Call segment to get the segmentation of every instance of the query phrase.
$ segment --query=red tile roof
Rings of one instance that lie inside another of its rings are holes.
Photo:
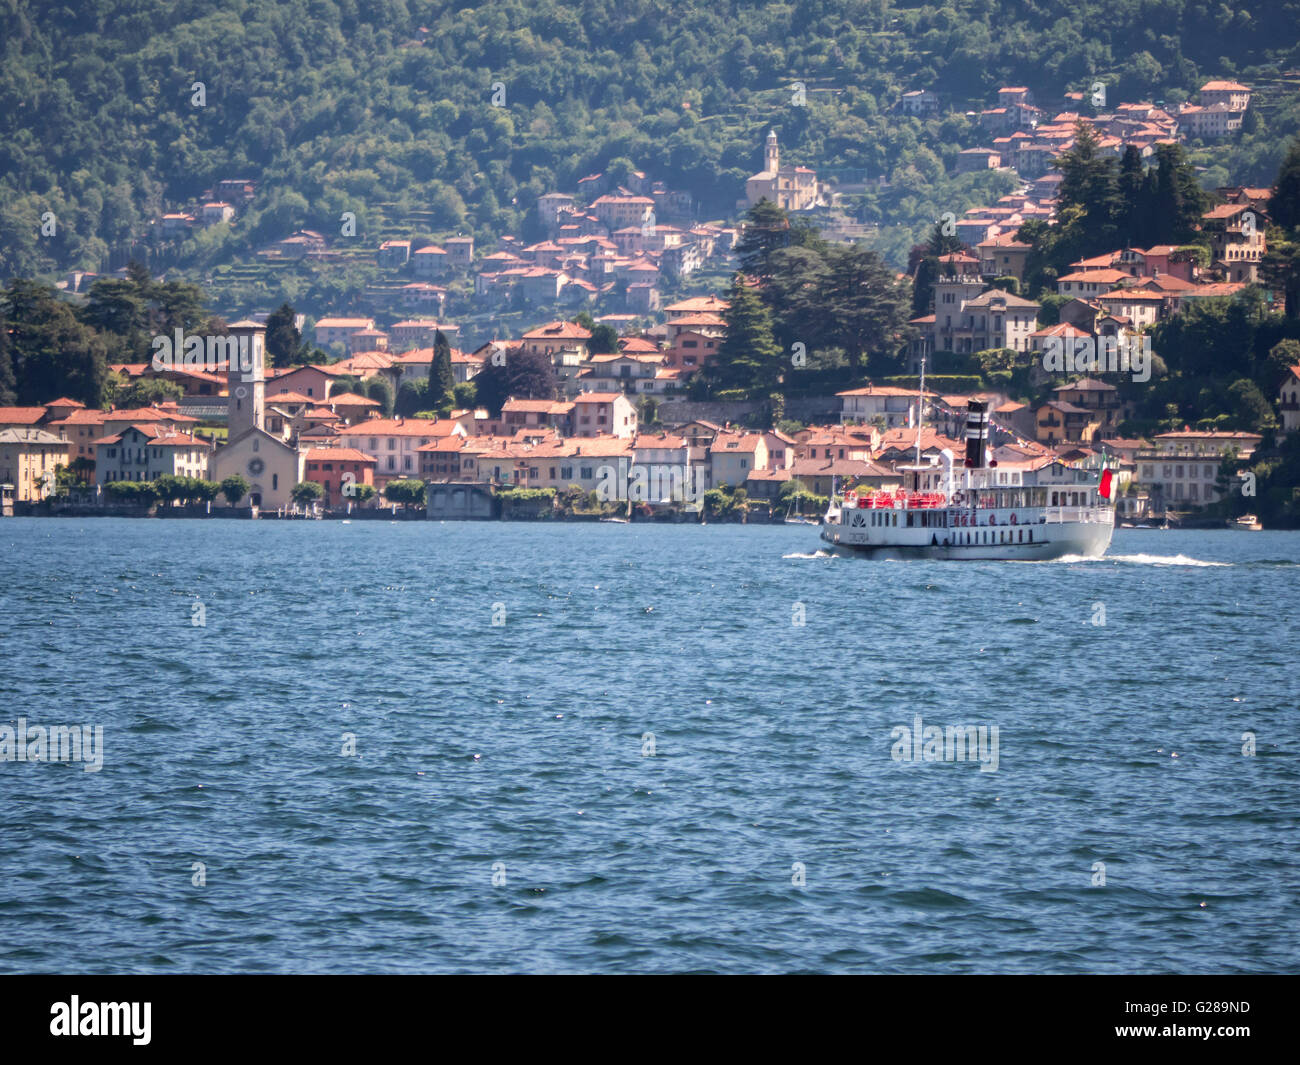
[[[538,340],[553,339],[578,339],[585,340],[590,338],[591,333],[583,327],[573,322],[561,321],[556,321],[529,331],[523,334],[523,339],[534,339]]]
[[[34,425],[47,415],[47,409],[43,406],[38,407],[0,407],[0,423],[30,425]]]
[[[329,461],[352,462],[371,464],[377,464],[377,459],[353,448],[343,447],[314,448],[307,451],[304,458],[308,463]]]

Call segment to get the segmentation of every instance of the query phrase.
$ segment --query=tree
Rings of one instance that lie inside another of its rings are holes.
[[[918,262],[913,278],[911,313],[913,318],[923,317],[933,311],[933,285],[938,273],[938,261],[926,256]]]
[[[1295,138],[1291,142],[1276,179],[1273,192],[1269,202],[1269,215],[1273,223],[1284,230],[1300,230],[1300,138]]]
[[[740,264],[740,272],[765,282],[772,276],[771,258],[778,250],[792,246],[809,248],[815,251],[824,250],[825,244],[818,231],[803,219],[792,221],[785,210],[764,198],[746,212],[741,239],[734,249]]]
[[[936,259],[942,256],[963,251],[964,247],[961,240],[955,233],[945,233],[945,227],[936,221],[931,229],[925,245],[925,256]]]
[[[1285,306],[1285,317],[1293,321],[1300,318],[1300,239],[1293,238],[1287,232],[1271,226],[1267,233],[1267,249],[1260,267],[1261,280],[1272,289],[1280,292]]]
[[[161,378],[140,378],[113,393],[112,399],[117,409],[137,409],[180,399],[184,394],[184,388],[177,383]]]
[[[362,384],[362,394],[379,404],[382,413],[385,417],[390,416],[394,413],[395,396],[392,387],[384,377],[374,376],[365,380]]]
[[[806,353],[825,345],[825,326],[823,292],[830,280],[828,260],[824,254],[807,247],[789,247],[773,252],[769,265],[771,276],[761,290],[761,295],[773,318],[773,329],[783,349],[789,351],[792,344],[803,343]]]
[[[414,505],[422,505],[425,501],[426,487],[425,482],[417,479],[399,479],[388,482],[383,491],[384,496],[392,503],[400,504],[405,508]]]
[[[590,354],[612,354],[617,352],[619,338],[617,330],[608,323],[595,323],[591,329],[591,336],[588,342],[588,350]]]
[[[454,405],[456,410],[473,410],[477,405],[477,387],[474,380],[457,383],[454,389]]]
[[[133,277],[121,278],[110,277],[98,279],[91,285],[82,319],[105,338],[106,346],[114,361],[133,362],[146,358],[150,350],[148,302],[151,296],[150,284],[146,278]]]
[[[307,361],[307,349],[303,342],[301,334],[296,325],[296,313],[291,305],[285,302],[267,317],[266,324],[265,348],[272,366],[281,367]]]
[[[1242,377],[1232,382],[1228,387],[1227,394],[1230,410],[1237,428],[1249,431],[1260,429],[1272,429],[1276,427],[1276,421],[1271,404],[1257,385],[1248,378]]]
[[[705,364],[702,374],[714,391],[740,390],[749,398],[765,398],[780,385],[783,362],[782,350],[775,341],[771,316],[765,303],[741,275],[737,273],[731,287],[726,315],[727,331],[714,357]]]
[[[1152,242],[1147,239],[1150,231],[1149,219],[1149,205],[1146,201],[1145,169],[1139,148],[1130,143],[1125,149],[1120,165],[1117,186],[1120,214],[1117,220],[1121,232],[1125,235],[1128,242],[1136,246],[1148,247]]]
[[[69,469],[79,485],[87,487],[95,469],[95,460],[85,456],[79,456],[71,461]]]
[[[1181,244],[1191,242],[1198,233],[1206,198],[1199,187],[1183,146],[1178,144],[1159,144],[1156,149],[1155,167],[1148,175],[1146,202],[1138,205],[1138,209],[1149,208],[1144,214],[1151,228],[1148,233],[1151,242]]]
[[[153,482],[158,498],[167,504],[171,504],[184,498],[186,487],[183,479],[171,474],[165,474],[160,476]]]
[[[1291,320],[1300,319],[1300,137],[1291,142],[1276,180],[1273,194],[1269,202],[1269,215],[1274,224],[1267,231],[1267,250],[1260,270],[1265,283],[1282,294],[1287,318]]]
[[[835,246],[825,255],[828,266],[827,286],[824,296],[826,307],[825,345],[843,349],[853,370],[857,372],[868,353],[893,358],[898,345],[898,337],[906,325],[907,297],[906,291],[876,252],[860,246]]]
[[[221,485],[216,482],[204,479],[195,479],[191,489],[191,498],[205,503],[213,501],[221,491]]]
[[[241,476],[236,474],[227,477],[220,482],[219,490],[230,506],[235,506],[250,492],[251,484]]]
[[[8,325],[10,350],[16,383],[16,399],[22,405],[40,405],[62,396],[68,396],[94,408],[102,405],[108,374],[105,344],[95,331],[78,320],[72,309],[51,286],[21,279],[11,279],[0,302],[0,318]]]
[[[304,481],[296,484],[291,490],[291,497],[298,506],[308,507],[324,497],[324,487],[317,481]]]
[[[110,481],[103,488],[112,501],[119,503],[143,502],[143,490],[146,483],[130,481]]]
[[[452,408],[454,401],[455,379],[451,361],[451,351],[449,342],[441,330],[436,330],[433,355],[431,363],[424,409],[436,411],[442,414],[448,413]]]
[[[178,328],[186,333],[199,332],[215,334],[225,333],[225,323],[219,318],[205,316],[203,305],[203,294],[197,285],[178,281],[155,282],[149,280],[148,271],[136,264],[138,269],[130,274],[149,296],[149,333],[154,334],[171,335]]]
[[[9,331],[5,319],[0,314],[0,406],[11,406],[16,404],[16,389],[17,383],[10,351]]]
[[[511,397],[525,399],[554,399],[556,394],[556,379],[549,355],[539,352],[531,352],[521,348],[507,349],[500,360],[489,359],[474,379],[478,404],[498,416],[506,399]]]
[[[398,416],[405,417],[413,417],[419,412],[430,409],[428,398],[429,381],[425,379],[416,379],[402,384],[398,391],[393,408],[393,413]]]

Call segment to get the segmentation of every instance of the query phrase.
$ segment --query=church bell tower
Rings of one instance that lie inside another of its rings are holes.
[[[229,325],[229,338],[236,342],[227,346],[228,361],[227,372],[228,398],[228,441],[232,441],[251,428],[265,429],[265,326],[246,320]]]

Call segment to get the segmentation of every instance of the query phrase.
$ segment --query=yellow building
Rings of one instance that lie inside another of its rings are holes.
[[[746,196],[749,207],[755,206],[761,199],[766,199],[788,211],[804,211],[825,203],[822,189],[817,180],[816,172],[806,167],[781,167],[780,162],[778,141],[775,130],[768,133],[765,145],[765,169],[747,179]]]
[[[5,485],[5,498],[19,502],[39,501],[53,494],[55,486],[55,468],[59,465],[67,465],[69,460],[69,442],[45,430],[33,428],[0,429],[0,484]]]

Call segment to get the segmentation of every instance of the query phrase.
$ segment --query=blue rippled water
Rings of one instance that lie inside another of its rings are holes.
[[[823,556],[813,528],[13,519],[0,522],[1,724],[103,725],[104,766],[0,761],[0,923],[0,971],[143,973],[512,971],[1217,972],[1293,972],[1300,957],[1296,613],[1300,533],[1119,531],[1106,559],[1035,564],[879,562]],[[999,726],[998,764],[895,760],[892,729],[925,724]]]

